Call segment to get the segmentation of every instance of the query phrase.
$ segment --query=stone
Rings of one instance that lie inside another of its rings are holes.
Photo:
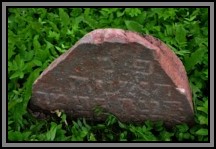
[[[97,29],[87,34],[81,39],[71,48],[50,64],[48,68],[42,72],[38,79],[33,83],[32,96],[29,103],[29,109],[33,112],[38,113],[51,113],[56,110],[60,110],[71,116],[76,118],[81,117],[92,120],[103,120],[106,116],[97,116],[93,109],[100,107],[105,111],[114,114],[121,122],[134,122],[141,123],[147,120],[157,121],[162,120],[168,126],[173,126],[177,124],[184,123],[192,124],[194,120],[192,97],[185,69],[182,63],[172,50],[161,41],[153,36],[147,35],[141,35],[134,32],[117,29]]]

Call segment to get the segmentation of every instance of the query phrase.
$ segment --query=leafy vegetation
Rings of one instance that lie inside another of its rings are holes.
[[[208,94],[209,90],[208,85],[208,8],[97,8],[99,9],[91,8],[9,8],[8,11],[8,106],[8,140],[13,141],[208,141],[208,114]],[[148,120],[141,125],[129,124],[125,124],[117,120],[115,116],[109,115],[106,121],[98,123],[87,122],[83,119],[74,120],[68,121],[64,112],[59,119],[53,119],[49,121],[34,119],[27,111],[27,104],[31,96],[31,91],[33,82],[46,67],[56,58],[63,53],[82,37],[87,33],[98,28],[118,28],[131,30],[144,34],[150,34],[164,41],[179,56],[186,68],[193,94],[193,98],[196,124],[191,128],[185,124],[175,126],[172,130],[164,127],[163,122],[158,122],[154,124]]]

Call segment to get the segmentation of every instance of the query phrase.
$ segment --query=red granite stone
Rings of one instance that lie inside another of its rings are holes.
[[[179,58],[161,41],[149,35],[140,35],[136,33],[119,29],[100,29],[90,32],[81,39],[69,50],[54,61],[50,65],[40,76],[34,83],[33,88],[32,97],[29,103],[29,109],[34,112],[48,113],[57,109],[62,110],[66,113],[74,117],[84,117],[88,119],[95,120],[104,119],[104,117],[96,116],[93,109],[98,106],[118,117],[118,119],[124,122],[142,122],[148,119],[154,121],[163,120],[166,125],[172,126],[184,122],[190,124],[192,123],[194,114],[191,93],[185,69]]]

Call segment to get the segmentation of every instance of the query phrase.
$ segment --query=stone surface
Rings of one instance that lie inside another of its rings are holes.
[[[116,29],[98,29],[87,34],[70,49],[54,61],[40,76],[34,83],[32,97],[29,103],[29,108],[34,112],[48,113],[57,110],[61,110],[75,117],[83,117],[96,120],[104,119],[104,116],[98,116],[93,112],[95,107],[100,107],[116,116],[123,122],[142,122],[148,119],[155,121],[158,120],[164,120],[166,125],[173,125],[184,122],[191,124],[193,121],[193,107],[191,93],[183,64],[175,54],[161,41],[149,35],[140,35],[133,32]]]

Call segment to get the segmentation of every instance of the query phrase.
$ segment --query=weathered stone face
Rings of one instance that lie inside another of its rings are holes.
[[[162,120],[168,125],[174,125],[183,122],[189,123],[193,122],[193,110],[191,94],[186,74],[183,66],[181,62],[173,52],[162,42],[150,36],[141,36],[135,33],[125,31],[116,29],[105,29],[103,30],[97,30],[90,33],[83,37],[75,46],[52,63],[41,75],[35,82],[33,86],[33,93],[30,102],[30,108],[34,111],[54,111],[58,109],[63,111],[75,117],[83,117],[96,120],[104,119],[104,117],[98,117],[94,112],[95,107],[101,107],[106,111],[112,113],[124,122],[141,122],[148,119],[155,121]]]

